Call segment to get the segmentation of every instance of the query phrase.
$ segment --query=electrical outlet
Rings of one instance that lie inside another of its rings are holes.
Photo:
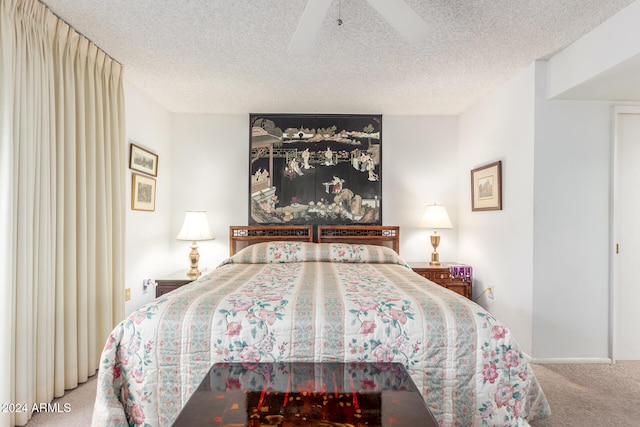
[[[131,298],[131,290],[130,288],[126,288],[125,291],[125,301],[129,301]]]
[[[495,292],[494,286],[491,286],[487,288],[487,292],[488,298],[493,299],[494,299],[494,290]]]
[[[148,291],[149,287],[153,285],[154,284],[154,280],[150,278],[146,279],[144,279],[142,285],[143,283],[143,294],[146,294]]]

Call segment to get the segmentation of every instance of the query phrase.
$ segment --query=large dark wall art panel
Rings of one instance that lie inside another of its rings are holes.
[[[381,155],[382,115],[369,115],[250,114],[250,189],[249,224],[381,224]]]

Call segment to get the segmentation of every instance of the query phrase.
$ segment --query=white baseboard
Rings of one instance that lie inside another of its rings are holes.
[[[611,358],[607,358],[533,358],[531,363],[538,364],[609,364],[613,363]]]

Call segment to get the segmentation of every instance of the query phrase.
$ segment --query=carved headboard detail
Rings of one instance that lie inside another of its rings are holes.
[[[308,225],[304,226],[231,226],[229,239],[230,255],[232,256],[240,250],[250,245],[262,242],[275,241],[296,241],[313,242],[313,226]]]
[[[400,248],[400,231],[398,226],[377,226],[373,225],[367,226],[336,226],[330,225],[328,226],[318,226],[317,242],[336,242],[345,243],[379,245],[389,247],[398,253]]]
[[[381,226],[371,225],[365,226],[347,225],[322,225],[317,227],[317,233],[314,240],[313,225],[300,226],[258,225],[256,226],[231,226],[229,238],[230,255],[232,256],[240,250],[250,245],[262,242],[275,241],[331,242],[379,245],[389,247],[399,253],[400,232],[398,226]]]

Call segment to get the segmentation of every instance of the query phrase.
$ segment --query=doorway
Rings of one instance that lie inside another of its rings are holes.
[[[640,107],[616,107],[614,115],[615,132],[614,143],[613,192],[613,223],[612,232],[614,245],[612,267],[612,296],[611,300],[612,320],[612,336],[611,351],[613,360],[640,360],[640,295]]]

